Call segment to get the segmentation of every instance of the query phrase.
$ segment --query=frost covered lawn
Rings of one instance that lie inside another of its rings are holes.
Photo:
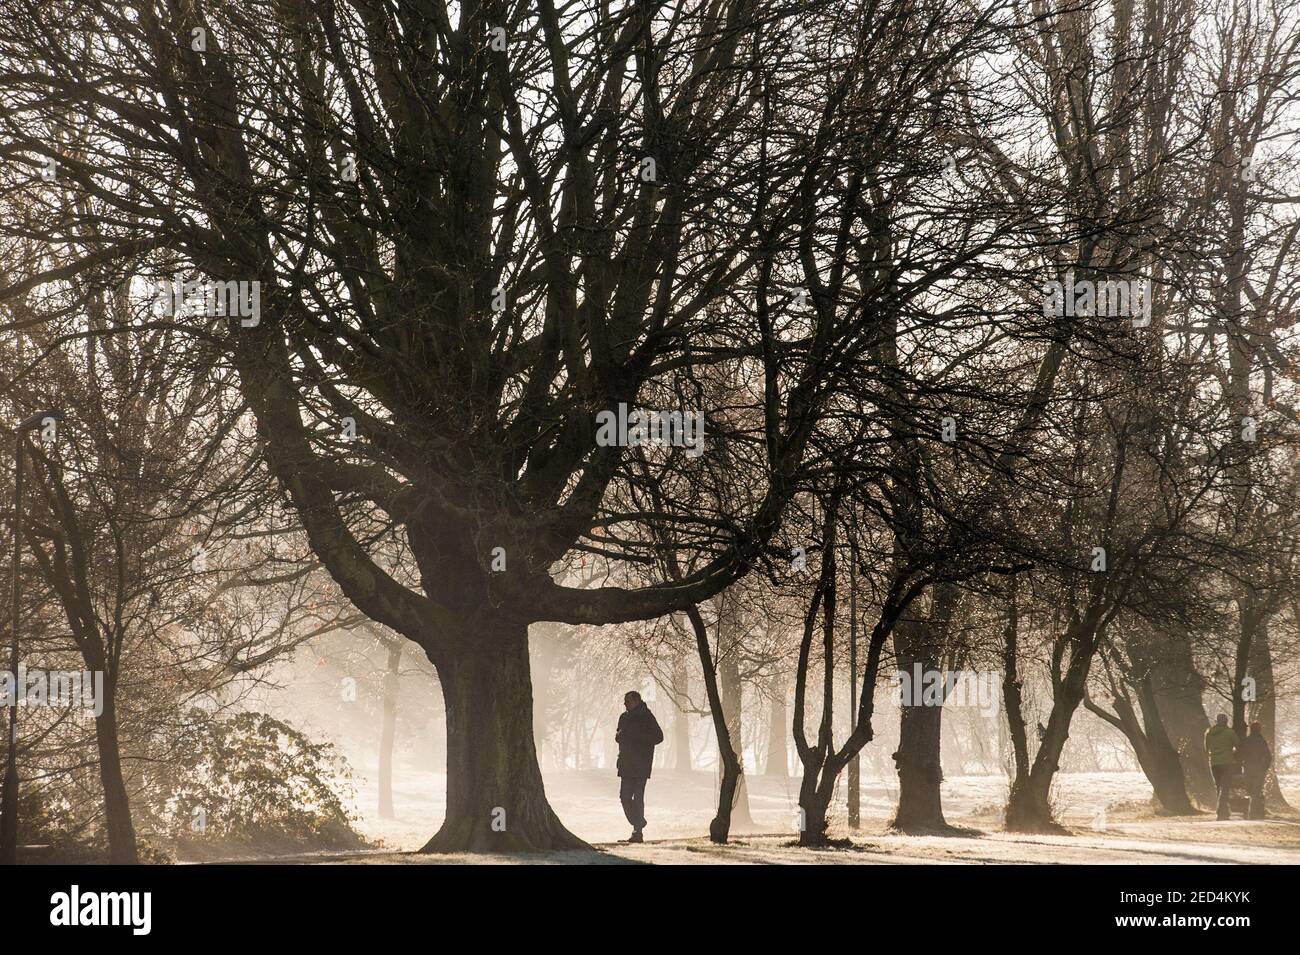
[[[702,838],[653,841],[637,846],[602,844],[590,853],[553,853],[530,856],[431,856],[380,851],[276,860],[339,864],[658,864],[681,865],[737,864],[855,865],[866,864],[979,864],[998,863],[1069,864],[1300,864],[1300,821],[1236,822],[1148,820],[1117,825],[1105,831],[1082,830],[1071,836],[1021,836],[1000,832],[981,832],[966,837],[904,836],[887,833],[879,823],[854,834],[852,849],[809,850],[791,846],[789,835],[741,836],[728,846],[715,846]]]
[[[444,813],[445,781],[441,774],[398,769],[394,783],[395,820],[382,820],[376,814],[377,796],[373,784],[359,773],[356,805],[363,834],[394,849],[417,850],[433,834]],[[570,830],[594,843],[616,842],[630,833],[618,800],[618,780],[612,771],[547,773],[546,786],[551,803]],[[716,804],[716,779],[712,772],[657,771],[647,786],[648,838],[692,838],[705,834]],[[1152,790],[1140,772],[1061,774],[1055,801],[1059,816],[1070,826],[1088,827],[1099,821],[1119,821],[1130,809],[1145,815]],[[1004,776],[953,776],[942,787],[948,822],[983,829],[1000,828],[999,814],[1006,797],[1007,782]],[[753,826],[733,825],[733,833],[796,833],[798,779],[757,776],[747,779]],[[898,793],[894,782],[863,777],[861,800],[862,819],[885,821],[890,816]],[[1300,805],[1300,779],[1286,780],[1293,804]],[[845,822],[844,793],[842,786],[832,824]]]
[[[793,847],[797,781],[759,777],[749,780],[753,827],[734,827],[732,845],[718,847],[702,837],[712,813],[715,785],[712,773],[656,773],[647,790],[650,841],[638,847],[617,844],[629,832],[617,800],[617,780],[609,773],[569,773],[547,777],[547,791],[557,811],[573,831],[595,844],[600,852],[560,853],[529,857],[423,856],[408,854],[433,834],[442,815],[442,776],[399,773],[395,796],[397,820],[380,820],[372,813],[364,814],[359,828],[389,851],[298,857],[302,862],[432,864],[453,862],[607,864],[974,864],[987,863],[1190,864],[1279,863],[1300,864],[1300,816],[1255,822],[1238,819],[1220,823],[1210,815],[1179,819],[1154,817],[1149,810],[1150,788],[1140,773],[1062,774],[1056,797],[1057,814],[1074,832],[1068,836],[1015,835],[999,831],[998,811],[1006,793],[1006,779],[992,776],[953,777],[944,783],[947,821],[973,831],[966,836],[903,836],[888,832],[886,824],[897,792],[878,780],[864,780],[862,799],[863,828],[851,835],[854,849],[812,851]],[[1300,805],[1300,776],[1283,778],[1284,791],[1294,805]],[[359,793],[359,810],[373,807],[373,793],[364,784]],[[834,820],[843,836],[844,811],[841,805]]]

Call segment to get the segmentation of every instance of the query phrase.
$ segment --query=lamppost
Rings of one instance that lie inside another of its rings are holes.
[[[24,453],[27,432],[63,421],[64,413],[55,409],[35,413],[18,424],[15,429],[15,493],[12,526],[12,561],[10,677],[13,693],[9,709],[9,740],[3,786],[3,794],[0,798],[0,864],[16,864],[18,824],[17,814],[18,778],[16,759],[18,735],[18,688],[20,601],[21,596],[20,562],[23,476],[24,472]]]

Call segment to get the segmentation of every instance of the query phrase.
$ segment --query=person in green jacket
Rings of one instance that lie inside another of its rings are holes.
[[[1232,782],[1238,770],[1238,754],[1239,738],[1229,725],[1227,715],[1222,713],[1217,716],[1216,725],[1205,731],[1204,746],[1209,758],[1211,770],[1218,793],[1217,819],[1222,820],[1230,819],[1230,809],[1229,800]]]

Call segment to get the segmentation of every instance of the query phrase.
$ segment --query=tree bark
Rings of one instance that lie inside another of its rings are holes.
[[[728,841],[733,807],[741,773],[740,761],[732,744],[712,651],[709,644],[707,629],[697,607],[691,606],[686,612],[694,633],[711,716],[717,741],[722,769],[717,810],[709,826],[710,840],[721,845]]]
[[[914,698],[900,707],[900,730],[898,750],[893,755],[899,777],[899,799],[892,826],[903,831],[940,831],[949,829],[942,811],[941,785],[943,780],[941,754],[943,704],[947,693],[946,680],[937,704],[920,703],[926,674],[943,672],[946,629],[957,595],[956,588],[947,583],[935,589],[930,611],[926,618],[901,621],[893,633],[899,670],[911,679]]]
[[[925,831],[948,828],[942,812],[941,791],[942,774],[940,753],[942,721],[942,705],[922,705],[907,699],[900,708],[899,745],[893,756],[899,779],[899,798],[891,827],[905,831]],[[895,630],[896,653],[900,670],[913,681],[912,694],[920,694],[923,690],[916,677],[940,670],[942,664],[931,651],[928,641],[918,639],[915,632],[905,637],[905,631],[925,630],[927,624],[922,621],[908,621]]]
[[[1064,828],[1055,821],[1050,803],[1050,791],[1068,736],[1073,716],[1085,697],[1088,675],[1096,649],[1101,625],[1099,607],[1093,606],[1084,617],[1071,625],[1064,636],[1064,644],[1073,650],[1063,678],[1053,687],[1053,705],[1038,750],[1027,773],[1016,777],[1011,785],[1006,812],[1006,829],[1018,832],[1061,832]]]
[[[689,676],[685,659],[681,658],[674,663],[672,674],[675,701],[673,733],[673,768],[678,771],[689,772],[692,768],[692,761],[689,718],[685,705],[688,700]]]
[[[857,599],[858,587],[857,572],[859,556],[851,536],[849,624],[849,706],[847,722],[851,734],[857,715],[858,673],[858,639],[857,635],[858,613]],[[849,762],[847,770],[847,825],[852,830],[860,829],[861,822],[861,754],[855,754]]]
[[[1184,634],[1161,634],[1156,650],[1161,665],[1152,668],[1151,681],[1154,700],[1171,745],[1177,753],[1189,794],[1204,807],[1215,806],[1217,794],[1203,749],[1203,737],[1210,724],[1203,703],[1204,681],[1195,668],[1190,641]]]
[[[734,643],[721,662],[719,671],[722,704],[732,748],[735,756],[737,768],[736,779],[733,784],[731,824],[746,827],[753,827],[744,775],[743,752],[743,731],[742,688],[737,651]]]
[[[805,772],[801,782],[799,802],[800,822],[799,845],[803,847],[818,848],[828,845],[829,809],[833,797],[835,780],[838,774],[838,766],[833,773]]]
[[[943,709],[941,705],[908,705],[901,707],[898,750],[894,753],[899,779],[899,797],[892,827],[907,832],[942,830],[949,828],[942,811],[941,786],[943,778],[940,761],[940,750]]]
[[[581,849],[590,847],[566,829],[548,803],[538,762],[533,733],[533,708],[526,624],[496,620],[478,623],[453,653],[429,655],[437,670],[445,699],[447,730],[447,813],[441,828],[423,848],[422,852],[506,852]]]
[[[1239,633],[1236,646],[1231,707],[1232,728],[1240,740],[1245,738],[1247,701],[1246,682],[1250,667],[1253,647],[1257,640],[1264,624],[1264,614],[1259,607],[1260,601],[1252,587],[1247,586],[1245,596],[1238,598]]]
[[[128,794],[122,768],[116,713],[115,693],[106,680],[102,713],[96,720],[96,739],[99,758],[100,777],[104,795],[105,826],[109,847],[109,856],[111,864],[128,865],[137,864],[139,860]]]
[[[387,668],[383,682],[382,718],[378,773],[379,779],[379,816],[385,819],[395,819],[392,793],[393,771],[393,756],[399,685],[399,670],[402,651],[402,641],[393,641],[388,648]]]
[[[1116,697],[1113,702],[1114,714],[1085,698],[1086,708],[1122,732],[1129,742],[1140,767],[1152,786],[1154,798],[1161,813],[1168,815],[1191,815],[1196,813],[1186,790],[1182,769],[1177,752],[1169,741],[1157,716],[1150,716],[1155,706],[1148,679],[1138,678],[1139,703],[1144,717],[1141,721],[1131,702],[1123,697]]]
[[[1143,731],[1148,750],[1146,763],[1139,761],[1153,788],[1154,796],[1162,811],[1171,815],[1191,815],[1197,813],[1188,792],[1182,757],[1170,739],[1160,714],[1149,677],[1138,682],[1138,699],[1142,717]]]
[[[1022,694],[1023,684],[1019,677],[1018,652],[1019,621],[1016,585],[1013,579],[1010,587],[1008,616],[1004,637],[1003,660],[1004,666],[1003,695],[1008,741],[1011,747],[1012,759],[1009,769],[1014,787],[1015,781],[1027,778],[1030,768],[1027,733],[1023,715]]]
[[[530,665],[532,678],[534,707],[534,744],[538,753],[539,765],[544,768],[565,768],[563,747],[560,751],[560,758],[556,760],[555,747],[548,745],[549,726],[547,720],[552,710],[551,704],[554,691],[554,671],[559,628],[553,624],[540,624],[530,631]],[[564,733],[562,725],[559,732]]]
[[[821,572],[805,617],[796,675],[793,734],[803,770],[800,788],[799,846],[822,847],[829,843],[829,810],[838,774],[861,747],[854,740],[870,741],[869,698],[860,701],[867,719],[861,720],[842,750],[836,750],[833,741],[835,651],[835,588],[836,574],[835,543],[835,505],[827,507],[824,525],[824,553]],[[816,745],[809,745],[805,733],[805,708],[813,638],[819,609],[822,615],[822,702]],[[873,686],[883,639],[874,638],[865,686]]]
[[[1153,678],[1163,667],[1165,650],[1174,650],[1173,641],[1163,634],[1143,628],[1129,628],[1125,636],[1125,653],[1115,658],[1122,685],[1111,684],[1114,694],[1113,713],[1085,699],[1088,709],[1122,732],[1130,744],[1139,765],[1151,784],[1158,812],[1169,815],[1190,815],[1196,812],[1188,793],[1183,765],[1177,748],[1168,734],[1158,703]],[[1127,688],[1136,696],[1136,708]]]
[[[766,763],[763,775],[788,779],[789,772],[788,759],[788,715],[783,681],[778,676],[773,676],[769,684],[770,703],[769,710],[769,727]]]
[[[1281,792],[1276,775],[1276,687],[1270,647],[1268,626],[1266,620],[1261,626],[1251,652],[1250,671],[1255,681],[1255,700],[1251,708],[1253,720],[1259,721],[1264,738],[1275,755],[1274,761],[1267,773],[1265,787],[1265,800],[1267,808],[1280,811],[1289,811],[1291,807]]]

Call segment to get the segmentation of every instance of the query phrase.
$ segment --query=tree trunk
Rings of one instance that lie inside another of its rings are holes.
[[[1004,637],[1003,660],[1004,665],[1003,694],[1007,734],[1012,756],[1011,764],[1008,768],[1014,786],[1016,781],[1027,778],[1030,771],[1027,733],[1023,716],[1022,693],[1023,684],[1019,677],[1018,656],[1018,608],[1016,587],[1013,579],[1010,587],[1008,616]]]
[[[799,799],[799,846],[819,848],[828,844],[828,813],[838,775],[846,763],[858,751],[854,747],[855,738],[869,741],[871,733],[870,721],[860,722],[841,752],[834,749],[835,597],[836,564],[834,542],[834,505],[827,508],[824,528],[825,551],[820,577],[804,621],[804,631],[796,673],[793,734],[803,770]],[[819,608],[822,614],[822,701],[816,746],[808,745],[804,727],[807,684],[810,667],[812,642]],[[879,642],[873,642],[868,665],[864,686],[873,686],[883,637]],[[863,699],[865,715],[869,718],[869,700]]]
[[[1159,665],[1152,668],[1151,682],[1154,699],[1171,745],[1177,752],[1189,794],[1203,806],[1214,806],[1217,801],[1217,793],[1203,749],[1203,737],[1210,724],[1203,703],[1204,683],[1194,664],[1189,640],[1184,634],[1162,634],[1156,648]]]
[[[834,790],[834,782],[839,770],[828,772],[824,769],[820,772],[805,772],[801,785],[799,799],[800,819],[799,846],[817,848],[828,845],[828,813]]]
[[[527,626],[520,623],[494,621],[477,626],[452,653],[431,655],[443,689],[447,726],[447,807],[445,819],[437,834],[423,847],[422,852],[504,852],[582,849],[590,847],[564,827],[547,801],[534,743],[532,690],[530,681]]]
[[[942,830],[949,828],[942,811],[940,749],[943,710],[941,705],[906,705],[901,708],[898,751],[894,755],[899,777],[899,799],[892,827],[907,832]]]
[[[1083,698],[1083,692],[1062,688],[1062,694],[1055,698],[1045,732],[1028,774],[1014,780],[1010,790],[1006,812],[1006,828],[1010,831],[1019,832],[1056,833],[1064,830],[1055,820],[1050,802],[1050,791],[1068,735],[1073,715]]]
[[[1050,802],[1050,791],[1069,732],[1073,716],[1085,697],[1086,683],[1099,638],[1100,614],[1098,607],[1092,607],[1084,618],[1071,625],[1063,637],[1064,645],[1073,649],[1064,677],[1054,687],[1052,708],[1038,750],[1027,774],[1017,776],[1011,785],[1006,812],[1006,829],[1018,832],[1060,832],[1064,829],[1054,820]]]
[[[684,705],[688,699],[689,677],[685,659],[676,660],[672,673],[674,697],[677,703],[674,710],[673,741],[673,768],[678,771],[688,772],[692,770],[692,762],[689,717]]]
[[[1183,765],[1177,748],[1170,738],[1161,714],[1153,678],[1163,667],[1164,651],[1176,649],[1165,635],[1142,628],[1132,628],[1125,634],[1127,664],[1119,663],[1125,685],[1132,686],[1137,702],[1137,708],[1126,692],[1115,695],[1114,715],[1086,700],[1087,708],[1121,731],[1129,742],[1140,767],[1151,784],[1158,812],[1169,815],[1190,815],[1196,812],[1188,793]]]
[[[1139,720],[1137,712],[1127,698],[1117,696],[1113,703],[1113,714],[1085,699],[1085,707],[1122,732],[1130,744],[1140,768],[1152,786],[1154,799],[1160,812],[1167,815],[1191,815],[1196,813],[1186,790],[1182,769],[1177,753],[1170,743],[1158,718],[1150,716],[1154,708],[1153,696],[1148,680],[1143,676],[1136,680],[1143,720]]]
[[[1170,739],[1159,712],[1154,691],[1148,678],[1144,678],[1138,683],[1139,706],[1142,713],[1143,733],[1147,746],[1147,761],[1138,760],[1153,787],[1153,793],[1161,811],[1171,815],[1191,815],[1196,813],[1187,789],[1187,782],[1182,760],[1178,751]]]
[[[1259,601],[1252,588],[1247,587],[1247,596],[1239,601],[1239,632],[1235,655],[1232,698],[1231,725],[1239,739],[1244,739],[1246,734],[1247,681],[1252,655],[1252,649],[1259,636],[1264,624],[1264,615],[1259,608]]]
[[[96,738],[99,757],[100,775],[104,796],[105,827],[108,839],[110,863],[122,865],[138,864],[139,860],[128,794],[122,770],[114,691],[106,681],[102,713],[96,720]]]
[[[1056,766],[1054,761],[1040,770],[1036,758],[1034,766],[1027,775],[1017,777],[1012,783],[1006,810],[1006,830],[1014,832],[1062,832],[1062,827],[1054,821],[1050,801],[1050,787]],[[1043,747],[1038,752],[1043,757]]]
[[[722,772],[717,810],[709,826],[710,840],[719,845],[728,842],[733,807],[741,773],[740,761],[732,744],[713,655],[709,642],[707,630],[697,606],[692,606],[685,610],[694,632],[712,722],[717,742]]]
[[[552,624],[540,624],[530,629],[530,660],[534,705],[534,744],[538,754],[539,764],[544,770],[548,768],[565,768],[562,754],[557,767],[555,748],[548,744],[548,717],[551,712],[558,627]]]
[[[769,684],[770,702],[767,754],[764,775],[782,778],[787,778],[789,774],[788,757],[788,716],[783,681],[774,675]]]
[[[945,680],[938,701],[925,700],[922,692],[926,675],[943,672],[943,652],[948,620],[956,598],[956,589],[951,585],[941,585],[935,589],[928,618],[901,621],[893,633],[899,670],[911,679],[912,699],[902,701],[898,750],[893,756],[899,774],[899,799],[892,826],[903,831],[941,831],[949,828],[942,811],[941,785],[943,777],[941,765],[942,709],[948,688]]]
[[[731,786],[731,822],[735,825],[752,828],[753,824],[748,802],[747,788],[744,781],[742,687],[737,656],[734,645],[719,664],[719,676],[723,710],[738,769],[737,778]]]
[[[856,548],[852,548],[850,564],[849,648],[849,708],[846,721],[851,734],[856,721],[858,706],[857,695],[859,691],[858,676],[858,642],[857,635],[858,613],[857,601],[858,583],[857,578],[858,556]],[[855,754],[850,761],[847,770],[847,825],[852,830],[860,829],[861,822],[861,755]]]
[[[1276,689],[1267,620],[1261,626],[1251,653],[1250,670],[1255,682],[1255,701],[1252,707],[1252,719],[1260,722],[1263,735],[1274,755],[1274,762],[1268,770],[1265,786],[1265,799],[1267,808],[1279,811],[1290,811],[1291,807],[1281,792],[1276,775],[1277,756],[1276,735]]]
[[[395,819],[392,793],[393,757],[399,686],[399,670],[402,651],[402,641],[396,640],[389,645],[387,667],[383,682],[382,718],[378,773],[379,779],[379,816],[385,819]]]

